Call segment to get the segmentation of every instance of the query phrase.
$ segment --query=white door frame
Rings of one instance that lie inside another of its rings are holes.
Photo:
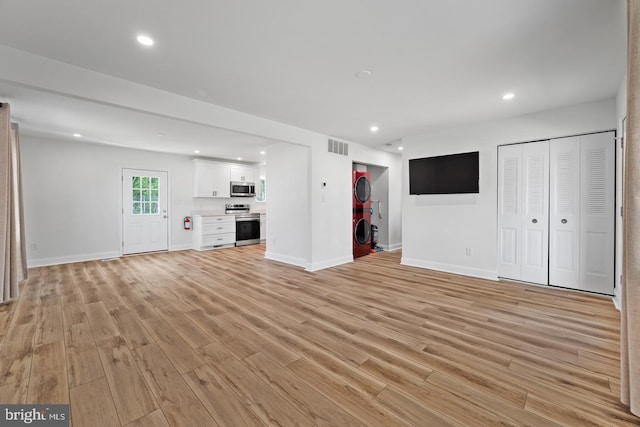
[[[144,172],[146,171],[151,172],[158,172],[165,173],[167,177],[167,186],[166,190],[167,198],[167,251],[171,251],[171,215],[170,209],[171,205],[171,197],[170,174],[168,170],[152,169],[148,168],[126,167],[122,167],[120,171],[120,180],[121,178],[120,186],[119,209],[120,240],[120,256],[125,256],[124,249],[124,208],[123,201],[124,197],[123,190],[123,182],[125,170],[139,171]]]

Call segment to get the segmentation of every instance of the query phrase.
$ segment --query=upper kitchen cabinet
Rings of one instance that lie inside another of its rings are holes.
[[[230,173],[229,164],[215,163],[198,160],[194,160],[194,178],[193,197],[207,197],[230,198]]]
[[[230,181],[237,182],[251,182],[255,183],[254,170],[253,166],[237,164],[233,164],[229,166]]]

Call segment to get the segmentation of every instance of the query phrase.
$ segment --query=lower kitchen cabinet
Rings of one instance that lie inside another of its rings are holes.
[[[230,215],[206,216],[194,215],[193,242],[193,247],[197,250],[206,250],[232,246],[235,246],[236,238],[236,229],[235,216]]]

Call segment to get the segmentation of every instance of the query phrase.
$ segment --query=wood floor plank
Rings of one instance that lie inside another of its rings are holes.
[[[275,424],[285,426],[312,426],[313,422],[308,418],[304,416],[300,410],[292,405],[275,391],[271,389],[258,377],[245,366],[242,362],[235,360],[227,360],[225,363],[211,368],[231,386],[236,394],[242,397],[251,410],[258,415],[263,423],[268,424]]]
[[[63,325],[62,308],[61,304],[52,304],[48,305],[41,305],[39,311],[36,327],[35,345],[36,347],[44,344],[47,344],[64,339]]]
[[[119,335],[119,331],[106,307],[103,302],[99,301],[90,304],[86,304],[86,313],[95,341],[97,342],[114,337]]]
[[[100,378],[70,389],[70,402],[71,418],[74,425],[79,426],[112,427],[120,427],[121,424],[118,418],[110,390],[105,378]]]
[[[282,367],[263,353],[257,353],[244,360],[251,371],[274,389],[295,407],[299,408],[303,414],[313,421],[316,426],[365,426],[362,423],[308,385],[299,379],[288,370]]]
[[[149,333],[146,330],[137,315],[132,311],[121,306],[109,312],[113,319],[120,334],[127,343],[128,346],[132,349],[152,343],[153,339]]]
[[[16,382],[29,382],[29,377],[34,348],[33,344],[35,329],[35,320],[34,322],[25,324],[17,324],[13,322],[2,343],[2,347],[0,350],[0,385],[4,385]]]
[[[269,425],[262,422],[258,415],[249,408],[245,403],[225,381],[210,366],[202,366],[184,374],[184,379],[220,426],[244,426],[248,427],[257,426],[264,426]]]
[[[69,402],[69,390],[65,358],[65,348],[64,341],[60,340],[55,342],[39,346],[34,350],[31,368],[28,394],[27,401],[30,403],[47,404],[65,404]]]
[[[166,418],[161,410],[157,410],[126,425],[126,427],[170,427],[166,419]]]
[[[190,347],[188,343],[162,319],[158,318],[150,318],[142,321],[143,324],[150,333],[159,347],[180,373],[184,373],[197,367],[202,366],[204,362],[196,351]]]
[[[113,397],[117,413],[122,424],[126,424],[158,409],[156,402],[136,363],[123,338],[117,336],[97,343],[98,350],[107,381]]]
[[[390,411],[375,402],[373,398],[360,392],[340,377],[333,374],[303,357],[292,363],[288,368],[292,373],[322,394],[355,418],[367,425],[409,425]]]
[[[113,397],[113,407],[102,416],[108,425],[115,409],[119,425],[158,426],[198,421],[186,415],[193,404],[209,425],[380,425],[549,426],[558,425],[639,426],[640,422],[619,401],[620,378],[619,313],[608,298],[566,290],[502,281],[492,281],[401,265],[402,252],[379,252],[346,264],[314,272],[264,259],[264,244],[213,251],[184,251],[138,255],[111,260],[32,268],[17,300],[0,306],[0,403],[23,403],[36,398],[49,399],[66,387],[68,399],[98,404],[91,394]],[[81,419],[72,419],[74,427],[87,423]]]
[[[134,349],[138,363],[169,424],[173,426],[183,426],[188,427],[200,425],[207,425],[216,426],[215,422],[197,397],[184,381],[180,374],[155,343]]]
[[[69,380],[69,387],[74,387],[104,376],[100,358],[88,323],[83,322],[70,325],[67,329],[65,338],[66,342],[66,357]]]

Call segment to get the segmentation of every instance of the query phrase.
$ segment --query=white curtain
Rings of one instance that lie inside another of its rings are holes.
[[[625,152],[625,177],[623,201],[624,211],[624,246],[621,324],[621,401],[630,407],[630,412],[640,417],[640,41],[640,0],[628,0],[627,79],[627,110]]]
[[[26,252],[24,245],[24,219],[22,205],[22,193],[18,126],[10,123],[10,106],[4,102],[0,107],[0,303],[17,298],[19,290],[18,283],[27,277]]]

